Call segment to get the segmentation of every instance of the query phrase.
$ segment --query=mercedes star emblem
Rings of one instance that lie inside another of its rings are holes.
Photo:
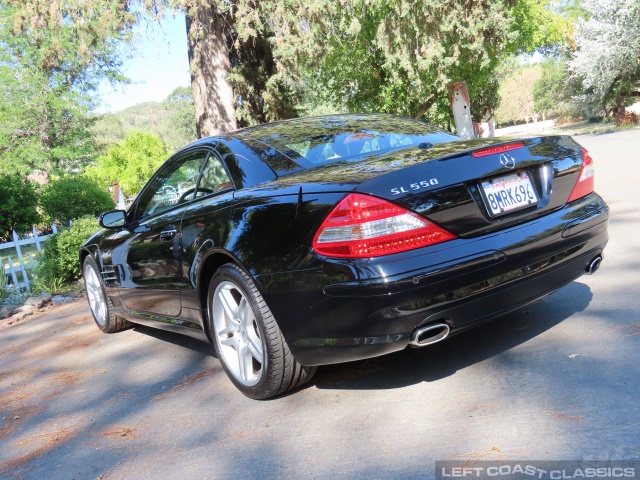
[[[515,159],[511,155],[504,153],[500,155],[500,162],[503,166],[507,168],[512,169],[515,167]]]

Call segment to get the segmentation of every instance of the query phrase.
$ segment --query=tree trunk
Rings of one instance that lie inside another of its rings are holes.
[[[198,138],[217,134],[227,131],[236,129],[236,125],[233,90],[227,79],[231,69],[225,35],[225,26],[229,17],[219,13],[214,6],[195,6],[186,12],[186,24],[188,40],[188,50],[190,65],[192,90],[196,114],[196,123]]]

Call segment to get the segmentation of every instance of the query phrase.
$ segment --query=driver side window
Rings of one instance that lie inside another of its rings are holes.
[[[147,217],[161,213],[189,200],[193,197],[201,167],[207,156],[207,152],[199,152],[176,160],[164,168],[145,192],[138,206],[139,218],[141,220]]]

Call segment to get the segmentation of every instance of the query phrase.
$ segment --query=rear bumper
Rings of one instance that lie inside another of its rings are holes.
[[[443,321],[450,326],[452,335],[521,307],[549,294],[583,274],[593,258],[601,254],[607,242],[608,208],[599,196],[592,194],[544,217],[528,223],[471,239],[458,239],[438,245],[400,254],[358,261],[327,260],[321,268],[268,275],[257,275],[256,279],[296,359],[304,365],[331,364],[377,356],[406,348],[413,330],[423,325]]]

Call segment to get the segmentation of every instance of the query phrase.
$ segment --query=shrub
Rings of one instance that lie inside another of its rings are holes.
[[[125,196],[137,193],[160,165],[169,157],[170,153],[160,137],[152,133],[131,131],[127,134],[123,141],[113,144],[104,155],[99,158],[96,164],[86,168],[85,172],[89,177],[97,180],[101,185],[108,186],[117,181]]]
[[[9,236],[13,229],[20,233],[30,228],[33,224],[38,223],[40,219],[36,210],[37,200],[37,196],[35,186],[30,182],[17,175],[4,175],[0,177],[0,240]]]
[[[43,245],[43,252],[39,258],[37,270],[37,281],[38,285],[50,291],[60,289],[61,283],[69,283],[81,277],[81,271],[79,265],[79,250],[82,244],[94,233],[100,228],[96,219],[90,215],[74,220],[72,227],[62,229],[56,234],[48,238]]]
[[[58,221],[65,225],[71,220],[86,215],[96,216],[103,212],[113,209],[115,204],[108,192],[93,180],[82,176],[72,177],[68,176],[55,181],[45,187],[40,197],[40,205],[48,222]]]

